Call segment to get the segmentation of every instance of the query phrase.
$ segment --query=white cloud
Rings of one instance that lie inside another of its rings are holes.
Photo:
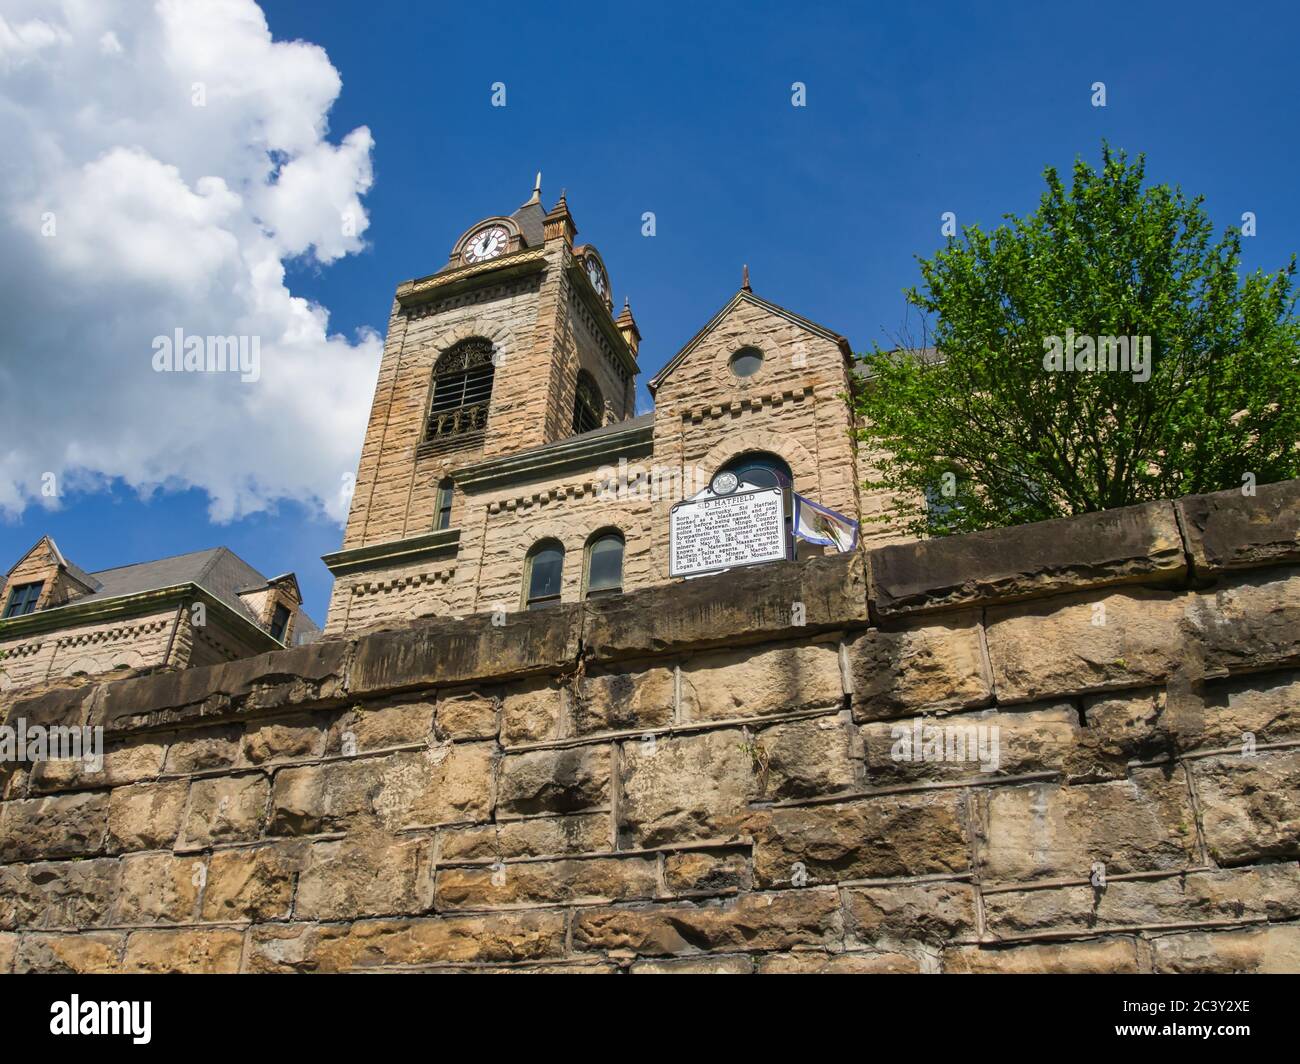
[[[363,248],[368,219],[360,198],[370,189],[372,137],[364,126],[332,140],[326,119],[342,82],[321,48],[301,42],[273,42],[262,12],[252,0],[159,0],[7,0],[0,24],[0,310],[0,514],[43,503],[42,474],[54,471],[65,494],[120,478],[139,491],[199,486],[209,494],[213,519],[228,520],[292,498],[342,521],[347,501],[339,489],[355,468],[378,363],[380,340],[373,332],[350,338],[330,334],[327,310],[289,292],[284,263],[301,255],[325,265]],[[192,335],[260,337],[260,378],[248,384],[236,373],[155,373],[152,363],[154,337]]]

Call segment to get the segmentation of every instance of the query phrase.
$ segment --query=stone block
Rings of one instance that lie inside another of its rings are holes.
[[[469,909],[497,909],[544,905],[605,903],[654,897],[657,892],[657,861],[652,857],[598,857],[555,861],[526,861],[488,866],[439,868],[436,877],[434,908],[441,912]]]
[[[207,883],[202,897],[201,916],[204,921],[227,922],[282,920],[290,916],[293,902],[295,875],[303,868],[307,854],[306,844],[293,842],[248,848],[243,847],[216,851],[208,862]]]
[[[837,707],[844,701],[837,645],[833,643],[815,643],[767,649],[741,649],[694,655],[681,668],[681,695],[683,719],[691,721],[725,720]]]
[[[1020,946],[1012,948],[993,948],[968,946],[945,950],[943,954],[943,972],[959,974],[1069,974],[1092,975],[1120,973],[1135,974],[1143,971],[1135,938],[1124,937],[1103,940]]]
[[[221,929],[179,930],[143,930],[132,932],[127,939],[122,971],[158,974],[232,974],[239,971],[244,937],[243,931]]]
[[[675,668],[668,666],[653,666],[648,668],[620,670],[606,672],[594,671],[583,678],[580,697],[573,702],[572,713],[574,735],[584,735],[596,732],[653,729],[670,725],[674,719],[676,682]]]
[[[646,907],[581,910],[574,921],[573,942],[576,950],[626,950],[638,956],[665,956],[729,950],[787,950],[800,946],[837,948],[843,931],[838,896],[834,890],[803,890],[764,894],[748,894],[719,903],[695,904],[678,903]]]
[[[608,805],[610,800],[611,772],[610,747],[605,745],[587,745],[565,748],[538,750],[517,754],[508,754],[501,759],[497,798],[497,814],[512,816],[570,813]]]
[[[260,834],[266,814],[269,785],[265,776],[258,773],[195,780],[191,786],[188,808],[177,849],[187,849],[210,846],[215,843],[252,840]]]
[[[197,920],[199,899],[205,885],[207,873],[207,858],[202,856],[186,857],[157,852],[126,855],[121,861],[121,884],[113,914],[114,924],[130,926],[187,923]]]
[[[109,797],[107,850],[111,853],[139,850],[172,849],[179,835],[190,787],[188,780],[175,780],[161,783],[142,783],[113,789]]]
[[[1171,502],[1154,502],[1072,517],[885,546],[869,552],[872,598],[880,616],[887,617],[1039,597],[1091,587],[1139,582],[1176,581],[1187,573],[1183,545]]]
[[[633,846],[652,847],[680,841],[725,836],[736,829],[730,826],[740,819],[755,788],[754,768],[741,731],[732,729],[672,737],[655,737],[653,741],[633,741],[622,744],[621,800],[619,805],[620,833]]]
[[[374,833],[360,833],[343,840],[316,843],[312,845],[307,865],[300,875],[294,912],[294,918],[308,920],[353,920],[365,917],[416,912],[428,906],[428,890],[422,875],[427,859],[427,842],[419,839],[397,839]]]
[[[955,710],[981,707],[992,702],[992,690],[980,640],[978,612],[967,611],[930,619],[916,626],[899,630],[869,629],[847,645],[853,685],[852,709],[857,720],[877,720],[911,715],[920,710]]]
[[[1187,548],[1197,575],[1207,575],[1256,566],[1300,562],[1300,479],[1257,486],[1255,496],[1244,496],[1239,489],[1185,497],[1175,501],[1187,539]]]
[[[489,860],[523,857],[553,856],[610,850],[612,846],[611,815],[603,813],[534,818],[447,829],[439,831],[439,861]]]
[[[1300,749],[1260,753],[1255,756],[1228,755],[1190,761],[1190,770],[1197,797],[1207,847],[1216,864],[1223,866],[1300,857]]]
[[[126,938],[124,932],[88,931],[75,933],[44,933],[24,935],[16,956],[13,969],[16,973],[31,974],[83,974],[112,972],[119,969]],[[0,972],[7,970],[0,955]]]
[[[1187,974],[1295,974],[1300,972],[1300,925],[1286,925],[1253,927],[1234,930],[1163,935],[1152,939],[1155,972],[1160,973]]]
[[[955,939],[973,938],[977,930],[975,889],[968,883],[932,882],[849,888],[844,894],[849,934],[860,944],[887,951],[893,949],[904,952],[907,944],[920,942],[939,947]]]
[[[856,755],[852,723],[848,711],[842,713],[787,722],[764,728],[756,733],[752,744],[760,796],[776,800],[794,799],[835,794],[861,786],[860,756]]]
[[[66,795],[8,801],[0,805],[0,863],[28,860],[90,856],[102,851],[107,828],[109,797],[107,792],[83,792]]]
[[[1107,875],[1187,867],[1195,863],[1196,826],[1183,769],[1136,769],[1128,780],[1071,786],[1049,783],[994,788],[976,796],[976,835],[980,866],[985,880],[1003,881],[1051,877],[1088,878],[1093,863],[1104,863]]]

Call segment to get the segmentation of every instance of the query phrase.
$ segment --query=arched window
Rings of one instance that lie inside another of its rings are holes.
[[[604,421],[604,400],[599,388],[591,374],[585,370],[579,370],[575,396],[573,423],[573,434],[580,434],[602,426]]]
[[[589,541],[587,549],[585,593],[588,598],[621,593],[623,588],[623,563],[625,543],[623,535],[615,529],[599,532]]]
[[[434,367],[430,408],[425,439],[432,440],[481,432],[486,424],[494,377],[493,344],[483,337],[472,337],[459,342],[442,354]]]
[[[735,473],[740,480],[752,487],[768,487],[779,486],[788,491],[792,488],[793,479],[789,465],[777,455],[767,452],[752,452],[738,456],[725,464],[718,472],[725,470]]]
[[[454,485],[452,478],[446,477],[441,480],[438,486],[434,526],[435,530],[446,529],[450,527]]]
[[[558,605],[561,597],[564,551],[563,545],[554,539],[541,540],[531,548],[526,559],[524,578],[525,608],[529,610],[542,609]]]

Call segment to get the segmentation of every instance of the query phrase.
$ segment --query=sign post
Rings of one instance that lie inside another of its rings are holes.
[[[733,568],[783,560],[788,557],[788,533],[783,490],[778,486],[680,502],[672,507],[670,513],[670,577],[691,576]]]

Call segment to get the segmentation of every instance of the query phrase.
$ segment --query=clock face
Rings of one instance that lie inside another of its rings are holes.
[[[587,274],[593,286],[599,295],[605,296],[606,292],[606,283],[603,271],[598,262],[593,258],[587,258],[586,267]]]
[[[485,261],[503,254],[508,245],[509,234],[503,225],[491,225],[473,234],[464,247],[463,256],[465,263],[475,263]]]

